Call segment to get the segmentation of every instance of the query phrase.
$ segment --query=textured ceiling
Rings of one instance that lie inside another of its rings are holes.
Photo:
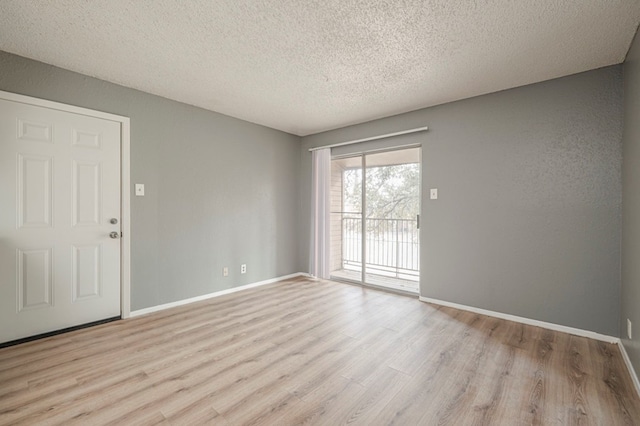
[[[640,20],[640,1],[636,0],[188,0],[60,0],[50,1],[0,0],[0,49],[119,84],[300,135],[305,135],[442,103],[558,77],[622,62]]]

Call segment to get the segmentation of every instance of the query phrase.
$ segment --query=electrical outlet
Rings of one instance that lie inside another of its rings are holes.
[[[223,276],[225,276],[225,277],[229,275],[229,271],[228,267],[224,267],[223,270]]]
[[[627,333],[628,339],[632,340],[632,323],[628,318],[627,320]]]
[[[241,267],[241,274],[245,274],[247,271],[247,266],[246,264],[242,264]]]

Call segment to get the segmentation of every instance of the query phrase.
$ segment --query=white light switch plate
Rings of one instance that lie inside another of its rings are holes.
[[[431,189],[430,190],[430,199],[434,200],[438,199],[438,190],[437,188],[433,188]]]
[[[145,195],[145,191],[144,184],[135,184],[135,195],[138,196],[143,196]]]

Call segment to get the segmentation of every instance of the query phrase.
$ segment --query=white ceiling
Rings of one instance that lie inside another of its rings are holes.
[[[12,53],[298,135],[306,135],[455,100],[554,78],[622,62],[640,20],[640,0],[187,0],[60,0],[50,1],[0,0],[0,49]]]

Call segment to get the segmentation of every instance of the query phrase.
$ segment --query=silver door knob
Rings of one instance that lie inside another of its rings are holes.
[[[110,238],[114,239],[118,239],[119,237],[119,233],[114,231],[109,234]]]

